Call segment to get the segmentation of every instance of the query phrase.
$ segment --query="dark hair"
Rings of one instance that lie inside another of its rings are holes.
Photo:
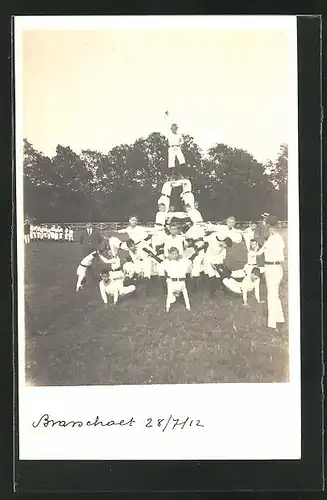
[[[227,245],[227,247],[231,248],[233,246],[233,242],[232,242],[231,238],[227,237],[222,241]]]
[[[254,242],[258,243],[258,241],[254,238],[250,240],[250,243]]]
[[[276,216],[270,215],[268,216],[267,216],[265,220],[266,220],[266,224],[272,227],[277,227],[278,223],[278,220]]]
[[[172,253],[175,252],[179,253],[179,252],[178,248],[174,247],[170,247],[172,248],[169,248],[168,253]]]
[[[260,277],[261,272],[260,271],[259,267],[253,267],[251,271],[251,274],[253,274],[259,277]]]
[[[101,268],[100,275],[109,275],[109,270],[105,268],[103,268],[102,270]]]

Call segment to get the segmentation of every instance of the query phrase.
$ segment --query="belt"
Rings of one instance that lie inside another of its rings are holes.
[[[155,223],[156,226],[162,226],[163,228],[164,224],[160,223]]]
[[[172,278],[168,277],[168,279],[171,279],[171,281],[179,282],[181,281],[185,281],[185,278]]]
[[[88,265],[81,264],[79,265],[86,268],[90,267]]]
[[[267,261],[266,260],[265,265],[280,265],[280,262],[278,261],[271,262]]]
[[[189,190],[187,191],[182,192],[182,195],[184,195],[188,193],[191,193],[191,191]]]
[[[110,272],[114,272],[123,271],[123,267],[121,266],[115,269],[110,269],[109,273]]]
[[[141,243],[149,240],[150,238],[151,240],[152,235],[148,235],[147,237],[142,240],[138,241],[139,242],[134,242],[135,245],[137,245]]]
[[[170,196],[165,194],[161,194],[161,196],[167,197],[169,200]]]

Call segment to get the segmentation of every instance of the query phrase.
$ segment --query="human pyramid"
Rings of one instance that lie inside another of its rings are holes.
[[[242,296],[244,305],[247,305],[248,292],[254,291],[256,300],[260,303],[260,277],[263,271],[257,264],[258,242],[235,228],[235,217],[228,217],[226,224],[204,222],[193,193],[191,180],[186,178],[185,159],[181,149],[181,136],[177,134],[178,126],[173,123],[169,140],[168,166],[174,174],[163,184],[158,203],[158,210],[153,228],[140,227],[137,216],[130,216],[128,227],[117,232],[127,234],[127,241],[123,241],[118,237],[113,236],[103,241],[100,247],[83,258],[77,270],[76,292],[81,289],[87,275],[88,268],[96,263],[101,266],[100,273],[99,289],[104,304],[108,304],[108,296],[112,296],[115,305],[122,296],[137,293],[142,288],[148,296],[156,290],[164,291],[166,296],[165,305],[167,313],[179,297],[183,298],[187,311],[191,309],[190,297],[207,288],[211,297],[215,296],[216,290],[220,287],[226,293]],[[240,244],[244,238],[248,250],[247,261],[242,269],[231,271],[225,264],[227,253],[235,244]],[[181,211],[175,211],[171,203],[172,191],[177,188],[181,189],[180,198],[183,206]],[[127,258],[120,258],[123,250]],[[179,164],[175,168],[176,158]]]

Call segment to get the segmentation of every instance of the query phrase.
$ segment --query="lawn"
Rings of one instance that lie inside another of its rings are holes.
[[[266,304],[256,304],[252,296],[249,301],[251,309],[243,308],[241,298],[228,296],[218,289],[215,299],[211,299],[206,289],[190,295],[192,310],[187,312],[183,303],[178,301],[167,314],[165,310],[165,296],[159,287],[153,289],[149,298],[141,286],[137,291],[137,295],[126,297],[114,307],[111,302],[106,309],[103,304],[96,285],[86,287],[76,295],[76,268],[81,258],[81,246],[77,243],[38,242],[25,245],[26,273],[25,294],[36,317],[38,327],[49,331],[47,336],[26,336],[26,380],[33,385],[153,384],[226,382],[230,383],[247,382],[284,382],[288,380],[288,329],[275,333],[267,330],[267,313]],[[237,245],[228,259],[232,268],[243,267],[245,255],[243,245]],[[284,277],[280,289],[284,311],[287,319],[287,265],[284,264]],[[266,299],[265,284],[261,288],[262,299]]]

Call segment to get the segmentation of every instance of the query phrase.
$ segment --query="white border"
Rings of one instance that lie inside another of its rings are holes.
[[[22,31],[26,29],[106,29],[110,28],[137,29],[183,28],[258,29],[280,28],[289,30],[292,41],[290,45],[290,103],[289,174],[288,206],[289,210],[289,266],[290,382],[286,384],[224,384],[133,386],[63,387],[37,388],[24,386],[24,265],[23,210],[17,210],[19,367],[19,458],[27,460],[36,459],[138,459],[168,459],[172,460],[211,459],[301,459],[300,386],[300,334],[299,233],[297,106],[297,57],[296,16],[203,16],[87,17],[19,17],[15,18],[16,149],[17,207],[23,207],[22,166],[22,60],[21,55]],[[119,420],[133,416],[137,423],[134,427],[73,428],[32,428],[31,423],[38,420],[43,413],[48,413],[55,419],[93,420],[97,414],[103,420]],[[169,414],[181,418],[200,419],[205,428],[190,427],[177,431],[144,428],[145,417],[168,418]]]

